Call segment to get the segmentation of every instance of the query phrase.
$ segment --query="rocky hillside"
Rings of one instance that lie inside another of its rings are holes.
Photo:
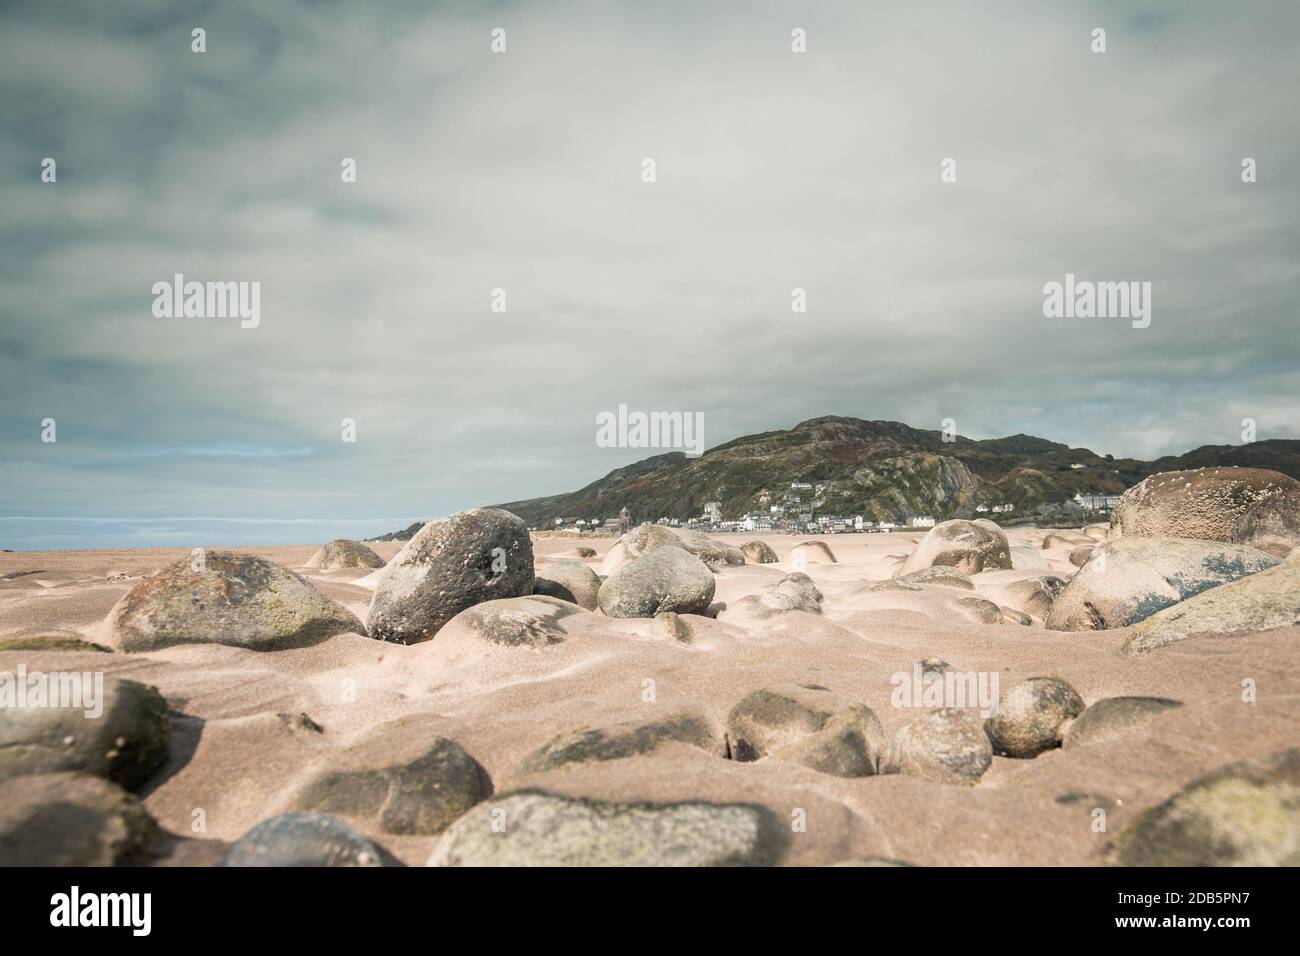
[[[1150,462],[1099,456],[1090,451],[1023,434],[979,441],[959,437],[947,443],[940,431],[916,429],[901,423],[829,416],[805,421],[792,428],[737,438],[690,460],[680,453],[662,454],[616,470],[574,492],[494,505],[514,512],[535,528],[549,526],[556,517],[613,517],[626,506],[635,523],[667,516],[683,519],[700,515],[706,502],[719,501],[726,519],[785,503],[787,511],[863,515],[878,522],[928,514],[940,519],[970,512],[978,505],[1013,504],[1014,512],[996,516],[1001,523],[1079,521],[1083,514],[1066,505],[1077,494],[1118,494],[1152,473],[1213,465],[1239,465],[1270,468],[1300,478],[1300,440],[1268,440],[1242,446],[1204,446],[1186,454]],[[807,482],[813,488],[792,490],[792,482]],[[786,501],[787,494],[800,496],[800,502]]]

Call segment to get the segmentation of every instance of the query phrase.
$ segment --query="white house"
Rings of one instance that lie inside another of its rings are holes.
[[[931,516],[912,516],[908,522],[909,526],[914,527],[933,527],[936,523],[936,519]]]

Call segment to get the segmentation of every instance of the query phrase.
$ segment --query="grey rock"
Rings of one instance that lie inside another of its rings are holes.
[[[747,542],[740,547],[747,563],[755,564],[778,563],[779,558],[774,550],[764,542],[755,540]]]
[[[587,564],[577,560],[560,560],[551,562],[541,567],[534,583],[534,594],[541,594],[572,602],[587,610],[597,610],[597,597],[601,584],[599,577]]]
[[[338,820],[323,814],[289,813],[259,822],[230,847],[219,865],[229,867],[373,867],[384,865],[384,856],[380,848]]]
[[[480,805],[450,827],[435,847],[428,864],[435,866],[772,866],[782,859],[789,840],[785,826],[770,809],[759,805],[692,802],[662,804],[622,803],[567,797],[526,789]]]
[[[975,590],[975,584],[968,575],[953,567],[939,565],[923,568],[895,578],[898,583],[919,585],[932,584],[963,590]]]
[[[87,774],[57,773],[0,778],[0,860],[7,866],[74,867],[131,866],[148,864],[158,854],[163,834],[138,799],[108,780]]]
[[[713,598],[716,586],[714,576],[700,560],[679,547],[666,544],[649,551],[613,573],[601,586],[598,596],[600,609],[609,617],[652,617],[661,612],[702,613],[707,609]]]
[[[171,727],[167,704],[156,688],[110,675],[103,677],[102,698],[89,707],[88,698],[82,698],[79,706],[0,707],[0,775],[43,774],[70,771],[88,773],[107,778],[129,790],[141,786],[166,761],[169,752]],[[85,674],[83,683],[91,699],[96,696],[92,674]],[[3,685],[9,675],[0,675],[0,702],[6,700]]]
[[[1136,696],[1101,699],[1088,706],[1081,715],[1069,724],[1062,743],[1064,750],[1116,739],[1140,730],[1161,713],[1182,706],[1181,702],[1172,699]]]
[[[904,774],[915,775],[932,782],[952,784],[971,784],[977,781],[990,766],[993,755],[992,746],[980,720],[963,710],[951,707],[930,711],[900,729],[895,736],[891,750],[890,769]]]
[[[658,719],[625,721],[601,728],[591,728],[556,737],[524,759],[519,770],[524,773],[542,773],[572,764],[615,760],[651,753],[667,742],[687,743],[720,757],[725,755],[725,745],[722,735],[702,713],[685,710]]]
[[[491,508],[465,511],[425,524],[390,563],[373,596],[368,619],[372,638],[406,644],[429,640],[458,613],[484,601],[530,595],[534,584],[534,561],[530,537],[523,521],[510,512]]]
[[[739,761],[753,761],[769,756],[792,761],[821,772],[844,777],[868,776],[876,773],[885,747],[885,739],[879,720],[869,708],[859,705],[845,705],[832,693],[823,689],[792,685],[752,691],[734,706],[727,719],[727,737],[732,757]]]
[[[568,617],[588,613],[570,601],[542,595],[531,596],[488,601],[474,606],[458,614],[446,627],[447,634],[470,634],[473,639],[492,645],[507,647],[526,647],[539,648],[565,641],[565,632],[562,622]]]
[[[1004,532],[991,522],[954,519],[937,524],[930,530],[896,573],[895,577],[903,577],[915,571],[934,566],[953,567],[969,576],[983,570],[1010,569],[1012,565],[1009,543]]]
[[[1098,547],[1092,559],[1076,573],[1054,601],[1044,624],[1050,629],[1070,631],[1108,629],[1132,625],[1161,610],[1207,590],[1278,564],[1276,556],[1246,546],[1210,541],[1121,536]]]
[[[333,570],[356,568],[368,568],[373,569],[385,567],[385,560],[368,546],[357,541],[348,539],[334,539],[327,543],[308,560],[306,567]]]

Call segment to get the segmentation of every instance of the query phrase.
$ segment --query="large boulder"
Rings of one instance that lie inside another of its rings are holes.
[[[930,530],[894,576],[900,577],[931,566],[951,567],[969,575],[985,570],[1012,569],[1009,541],[1003,531],[991,522],[954,519],[938,524]]]
[[[620,803],[563,796],[532,790],[523,790],[479,805],[451,826],[435,846],[428,865],[436,866],[764,866],[779,863],[790,840],[782,821],[768,808],[754,804],[674,803]]]
[[[163,834],[138,799],[102,777],[75,773],[56,773],[0,778],[0,860],[6,866],[76,867],[131,866],[147,864],[157,855]]]
[[[6,674],[0,674],[0,776],[75,771],[102,776],[130,790],[140,786],[168,759],[171,725],[166,701],[154,687],[110,675],[95,682],[89,672],[62,676],[79,678],[75,703],[70,706],[54,706],[60,702],[57,689],[45,706],[16,706],[6,699]],[[56,675],[47,675],[53,684],[61,679]]]
[[[385,564],[385,560],[372,549],[358,541],[347,539],[334,539],[326,544],[311,557],[305,566],[309,568],[317,568],[323,570],[333,570],[353,568],[382,568]]]
[[[1045,622],[1048,629],[1072,631],[1110,629],[1136,624],[1160,610],[1215,587],[1276,565],[1279,558],[1251,547],[1211,541],[1133,537],[1108,540],[1074,576],[1054,601]]]
[[[138,584],[111,609],[105,625],[107,643],[124,652],[147,652],[181,644],[216,643],[263,651],[311,645],[343,632],[366,633],[363,625],[352,613],[319,592],[301,576],[263,558],[230,552],[206,550],[179,561]]]
[[[715,571],[725,567],[744,565],[745,557],[741,550],[696,531],[648,523],[643,523],[625,534],[606,553],[598,570],[601,575],[612,574],[637,558],[659,547],[673,546],[684,549]]]
[[[1189,638],[1204,635],[1238,636],[1293,625],[1300,624],[1300,552],[1276,566],[1222,585],[1157,612],[1134,626],[1133,633],[1121,649],[1128,654],[1139,654]]]
[[[1221,866],[1300,866],[1300,747],[1227,765],[1192,783],[1161,804],[1143,813],[1126,828],[1120,838],[1120,863],[1130,866],[1216,867]]]
[[[534,582],[534,594],[545,595],[572,602],[592,612],[597,609],[597,597],[601,583],[599,576],[586,564],[580,560],[564,559],[551,562],[540,567]]]
[[[727,738],[732,758],[744,762],[757,760],[770,756],[791,761],[821,772],[843,777],[869,776],[878,772],[885,745],[883,730],[875,713],[863,705],[846,705],[827,689],[813,686],[787,685],[752,691],[733,707],[727,719]]]
[[[1165,472],[1151,476],[1125,492],[1112,513],[1110,535],[1193,538],[1246,544],[1282,557],[1300,543],[1300,481],[1267,468],[1213,467],[1187,471]]]
[[[663,611],[700,614],[705,612],[713,598],[716,586],[714,576],[703,562],[680,547],[665,545],[650,550],[615,572],[602,583],[598,596],[599,606],[606,615],[612,617],[652,617]]]
[[[391,720],[374,729],[363,741],[325,759],[292,799],[293,810],[348,816],[364,820],[386,833],[401,835],[432,835],[442,832],[449,824],[492,792],[491,781],[482,766],[455,742],[440,735],[435,723],[419,716]]]
[[[461,512],[426,524],[390,562],[374,593],[368,616],[371,637],[408,645],[430,639],[450,620],[465,609],[485,601],[532,594],[534,583],[534,561],[531,541],[523,520],[508,511],[488,508]]]
[[[683,710],[657,719],[635,719],[599,728],[588,728],[554,738],[524,759],[520,769],[525,773],[539,773],[574,764],[622,759],[649,753],[670,741],[692,745],[720,757],[725,756],[725,744],[721,734],[703,713],[692,710]]]
[[[384,856],[378,847],[337,819],[321,814],[289,813],[260,822],[232,844],[219,866],[228,867],[376,867],[384,864]]]

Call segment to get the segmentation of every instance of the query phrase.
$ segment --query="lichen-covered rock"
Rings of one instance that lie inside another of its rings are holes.
[[[769,545],[762,541],[755,540],[747,542],[740,547],[747,563],[754,564],[779,563],[779,557]]]
[[[1247,546],[1210,541],[1132,537],[1121,537],[1099,546],[1090,561],[1081,568],[1056,598],[1044,624],[1050,629],[1071,631],[1108,629],[1133,625],[1160,610],[1215,587],[1276,565],[1277,557]]]
[[[602,583],[598,596],[598,603],[602,611],[609,617],[652,617],[663,611],[700,614],[706,610],[713,598],[716,587],[714,576],[703,562],[678,546],[665,545],[650,550],[615,572]]]
[[[404,835],[432,835],[442,832],[450,823],[491,794],[492,784],[484,768],[457,743],[438,734],[435,722],[417,716],[388,721],[373,730],[362,742],[327,758],[293,798],[294,810],[343,815],[366,820],[385,833]]]
[[[295,573],[260,557],[224,551],[206,550],[173,564],[137,584],[110,611],[105,626],[108,644],[127,653],[148,652],[179,644],[214,643],[266,651],[312,645],[342,632],[366,633],[358,618]]]
[[[913,572],[934,566],[952,567],[968,575],[988,570],[1012,568],[1009,543],[1004,532],[993,523],[953,519],[938,524],[930,530],[896,573],[894,577],[903,577]]]
[[[1120,839],[1119,861],[1126,866],[1300,866],[1300,747],[1227,765],[1188,785],[1165,802],[1144,812],[1125,829]]]
[[[1045,620],[1056,598],[1067,584],[1061,577],[1046,575],[1041,577],[1028,578],[1005,585],[1002,592],[1009,605],[1034,617]]]
[[[444,630],[447,641],[466,639],[494,646],[539,648],[565,641],[565,630],[561,623],[568,617],[588,613],[571,602],[543,595],[487,601],[467,609],[448,622]]]
[[[1222,585],[1153,614],[1134,626],[1133,633],[1121,649],[1127,654],[1139,654],[1196,636],[1240,636],[1292,625],[1300,624],[1300,553],[1296,553],[1277,566]]]
[[[1084,701],[1069,684],[1059,678],[1039,677],[1019,682],[1002,693],[994,714],[985,721],[985,730],[996,753],[1007,757],[1030,758],[1059,745],[1061,736],[1070,721],[1084,711]]]
[[[597,609],[597,597],[601,584],[600,579],[588,565],[579,560],[557,560],[546,564],[539,569],[534,584],[534,593],[566,600],[592,611]]]
[[[89,774],[57,773],[0,778],[0,860],[5,866],[78,867],[132,866],[148,864],[157,854],[163,834],[138,799],[110,781]]]
[[[974,784],[992,763],[992,747],[981,721],[966,711],[955,708],[943,708],[929,711],[899,730],[893,740],[889,765],[892,771],[917,776],[936,783]]]
[[[885,745],[883,730],[876,715],[866,706],[844,704],[832,693],[820,688],[790,685],[751,692],[734,706],[727,719],[727,737],[732,757],[739,761],[753,761],[769,756],[792,761],[820,772],[846,777],[868,776],[877,773]]]
[[[683,549],[697,558],[712,570],[720,570],[726,567],[744,565],[745,557],[741,550],[693,530],[645,523],[624,534],[605,555],[599,569],[601,575],[613,574],[632,561],[659,547],[673,546]]]
[[[1102,699],[1088,706],[1079,717],[1071,722],[1065,732],[1062,747],[1066,749],[1108,741],[1133,733],[1144,727],[1157,716],[1171,709],[1182,707],[1181,702],[1164,698],[1134,696]]]
[[[377,846],[338,820],[324,814],[288,813],[259,822],[230,847],[219,865],[227,867],[374,867],[383,865],[385,859]]]
[[[486,601],[532,594],[534,583],[534,561],[531,541],[524,521],[508,511],[488,508],[461,512],[424,525],[393,559],[375,591],[368,616],[371,637],[407,645],[432,639],[444,625],[463,610]]]
[[[519,770],[524,773],[541,773],[571,764],[614,760],[646,754],[669,742],[679,742],[692,745],[720,757],[725,756],[725,745],[722,734],[703,713],[692,710],[684,710],[660,718],[625,721],[601,728],[588,728],[554,738],[524,759]]]
[[[335,570],[353,568],[380,568],[385,566],[385,561],[373,549],[357,541],[348,539],[334,539],[327,543],[310,558],[305,566],[311,568],[318,568],[322,570]]]
[[[74,706],[14,707],[7,697],[5,684],[9,674],[0,674],[0,776],[22,774],[43,774],[72,771],[102,776],[130,790],[139,787],[168,759],[171,727],[167,704],[156,688],[110,675],[101,675],[98,682],[87,672],[78,683]]]
[[[802,572],[791,572],[762,594],[746,596],[734,602],[719,614],[719,619],[743,625],[748,622],[761,622],[789,611],[800,611],[821,615],[824,596],[810,577]]]
[[[1110,537],[1122,535],[1167,538],[1190,538],[1246,544],[1282,557],[1300,543],[1300,481],[1278,472],[1265,469],[1233,467],[1211,467],[1186,471],[1166,472],[1150,476],[1123,494],[1111,515]]]
[[[765,866],[779,863],[790,840],[782,821],[768,808],[754,804],[673,803],[623,803],[568,797],[525,789],[481,804],[450,827],[435,846],[428,865],[439,866]]]

